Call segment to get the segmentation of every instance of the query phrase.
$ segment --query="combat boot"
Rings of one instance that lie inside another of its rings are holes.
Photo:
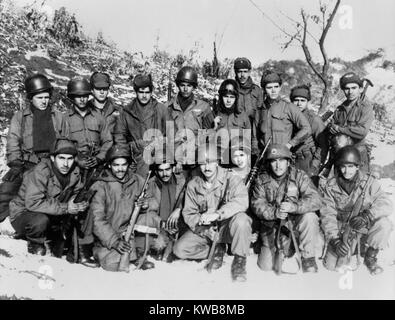
[[[222,266],[224,257],[226,250],[226,244],[224,243],[218,243],[216,246],[213,257],[212,267],[212,271],[213,270],[219,269]]]
[[[316,263],[315,257],[305,258],[301,257],[302,263],[302,269],[304,273],[317,273],[318,271],[318,267]]]
[[[87,244],[83,245],[79,245],[79,254],[80,256],[79,263],[87,267],[93,268],[97,268],[100,266],[99,264],[92,256],[91,244]]]
[[[237,255],[234,255],[234,258],[231,267],[231,272],[232,280],[242,282],[246,281],[246,257],[241,256]]]
[[[27,250],[28,248],[28,253],[44,256],[46,253],[46,248],[44,244],[32,242],[30,241],[29,240]]]
[[[377,255],[379,251],[379,249],[375,249],[371,247],[369,247],[366,252],[365,254],[364,263],[367,267],[369,271],[372,275],[376,275],[381,273],[383,272],[383,268],[377,264]]]

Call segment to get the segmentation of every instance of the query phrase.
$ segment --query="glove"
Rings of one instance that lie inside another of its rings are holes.
[[[360,230],[365,227],[368,227],[369,225],[371,213],[369,210],[365,210],[362,212],[357,216],[353,217],[350,221],[350,227],[355,230]]]
[[[335,250],[336,254],[340,257],[345,257],[349,253],[350,247],[347,243],[345,243],[339,239],[334,239],[330,241],[332,245]]]
[[[11,168],[17,168],[19,169],[23,167],[24,166],[24,162],[21,160],[17,159],[15,160],[14,160],[8,163],[8,166]]]

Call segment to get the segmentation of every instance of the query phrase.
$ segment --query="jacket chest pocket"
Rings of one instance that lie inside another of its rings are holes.
[[[272,131],[275,132],[284,132],[287,130],[287,126],[285,116],[282,114],[273,114],[271,115],[272,127]]]
[[[87,121],[86,125],[87,133],[88,131],[90,141],[92,141],[98,143],[100,142],[100,133],[101,129],[97,120],[95,119],[90,120],[92,121]]]

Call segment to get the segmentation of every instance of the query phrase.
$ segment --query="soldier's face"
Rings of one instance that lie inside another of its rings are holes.
[[[178,87],[180,93],[183,98],[187,98],[191,96],[193,92],[194,88],[195,87],[191,84],[186,82],[181,82]]]
[[[225,107],[227,108],[231,108],[234,104],[236,100],[236,96],[232,94],[227,94],[223,96],[223,102]]]
[[[40,110],[45,110],[48,106],[50,99],[50,94],[47,92],[42,92],[44,93],[39,93],[33,96],[31,100],[34,107],[35,107]]]
[[[152,92],[150,88],[148,87],[144,87],[146,88],[139,88],[137,92],[137,99],[139,100],[140,104],[145,105],[150,101],[152,94]]]
[[[362,88],[360,88],[358,84],[350,83],[346,85],[344,90],[343,91],[348,101],[353,101],[359,98],[359,97],[362,92]]]
[[[340,165],[340,171],[344,178],[344,179],[349,180],[350,180],[354,177],[357,172],[359,168],[354,164],[348,163],[350,164],[345,163],[347,164]]]
[[[109,89],[108,87],[106,88],[93,88],[92,90],[92,94],[95,100],[96,100],[101,103],[104,103],[106,100],[109,93]]]
[[[307,108],[308,100],[305,98],[301,97],[297,97],[295,98],[294,98],[293,102],[296,106],[300,108],[301,112],[302,111]]]
[[[83,110],[87,107],[87,103],[89,98],[89,95],[85,95],[81,96],[75,96],[74,95],[73,100],[79,109]]]
[[[129,165],[129,163],[127,159],[123,158],[116,158],[111,162],[110,167],[111,171],[114,176],[120,180],[122,180],[125,176],[127,172]]]
[[[239,83],[241,84],[245,84],[250,76],[251,72],[251,70],[247,69],[237,69],[236,72],[236,77]]]
[[[284,175],[287,171],[289,165],[289,161],[290,160],[282,158],[284,159],[277,159],[271,160],[270,165],[273,173],[278,177],[280,177]]]
[[[217,161],[211,161],[200,165],[200,168],[202,173],[205,177],[207,179],[214,177],[217,171],[218,163]]]
[[[53,162],[55,166],[59,171],[62,175],[67,175],[71,169],[74,163],[75,159],[76,158],[72,155],[66,154],[58,154],[55,156],[50,156],[51,161]]]
[[[157,167],[156,173],[160,180],[164,182],[168,182],[170,180],[173,173],[173,166],[170,164],[162,164]]]
[[[279,96],[281,88],[280,84],[278,83],[267,83],[265,87],[265,92],[268,97],[272,100],[276,100]]]
[[[242,169],[246,168],[249,162],[249,158],[248,154],[241,150],[238,150],[234,152],[232,156],[232,163],[236,165],[237,167]]]

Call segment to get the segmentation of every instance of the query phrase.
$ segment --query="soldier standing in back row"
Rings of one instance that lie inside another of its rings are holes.
[[[252,126],[255,116],[257,109],[261,108],[263,104],[263,93],[259,86],[253,83],[251,76],[251,63],[248,59],[243,57],[235,59],[234,64],[235,78],[239,86],[238,108],[240,112],[245,112],[249,118]]]
[[[25,79],[25,90],[30,104],[24,109],[16,112],[12,118],[7,138],[6,154],[7,160],[7,164],[10,168],[2,180],[4,181],[0,186],[0,222],[8,216],[9,210],[9,202],[17,193],[22,181],[23,173],[31,168],[45,158],[49,158],[49,151],[56,138],[61,136],[65,131],[65,126],[61,113],[53,108],[50,104],[50,99],[52,94],[53,88],[48,79],[43,74],[35,74]]]
[[[113,140],[105,119],[98,111],[93,108],[88,106],[88,99],[91,92],[91,88],[89,82],[83,78],[75,78],[70,80],[67,86],[67,94],[70,100],[73,102],[69,109],[64,116],[70,130],[69,135],[71,140],[77,141],[77,147],[78,151],[77,164],[83,171],[84,181],[89,176],[89,170],[104,163],[107,150],[113,145]]]
[[[271,72],[263,74],[261,81],[261,88],[265,91],[266,95],[263,108],[258,109],[255,119],[255,124],[253,127],[253,137],[252,141],[258,141],[259,150],[263,149],[270,137],[273,139],[270,143],[286,145],[288,149],[294,148],[300,144],[311,134],[311,130],[309,122],[302,113],[295,105],[280,98],[280,94],[282,82],[281,78],[278,74]]]
[[[358,149],[361,155],[361,167],[360,169],[366,172],[369,171],[369,156],[368,147],[365,140],[374,119],[374,113],[371,104],[365,99],[361,98],[363,82],[355,73],[350,72],[343,75],[340,79],[340,86],[346,96],[346,100],[339,106],[338,106],[333,115],[333,120],[329,125],[329,130],[335,140],[340,136],[344,136],[349,140],[347,144],[355,145]]]
[[[310,88],[305,85],[295,86],[291,91],[290,99],[302,112],[310,124],[312,132],[303,142],[296,147],[295,154],[295,167],[298,169],[304,170],[310,177],[317,176],[322,165],[326,159],[329,147],[329,143],[324,124],[320,117],[313,111],[308,108],[308,103],[311,99]]]
[[[112,135],[114,134],[114,130],[115,124],[120,112],[121,108],[108,96],[111,84],[110,76],[106,73],[100,72],[95,72],[90,76],[91,93],[94,98],[88,101],[88,106],[102,114],[105,119],[108,126],[109,130]]]
[[[177,95],[170,101],[168,106],[171,120],[174,120],[175,138],[174,146],[175,152],[175,159],[177,163],[177,171],[183,170],[186,180],[196,165],[195,153],[196,149],[199,144],[198,137],[198,131],[202,132],[202,129],[212,129],[214,126],[214,115],[209,104],[195,97],[194,92],[198,85],[198,74],[191,66],[186,66],[181,68],[177,74],[175,81],[179,91]]]
[[[151,159],[146,151],[151,150],[147,147],[155,141],[162,141],[166,134],[166,124],[170,120],[167,107],[152,97],[153,89],[153,84],[151,75],[136,75],[133,81],[133,87],[137,96],[132,102],[125,106],[118,119],[115,129],[114,142],[121,144],[129,144],[132,151],[134,160],[137,164],[136,172],[144,177],[148,172]]]

